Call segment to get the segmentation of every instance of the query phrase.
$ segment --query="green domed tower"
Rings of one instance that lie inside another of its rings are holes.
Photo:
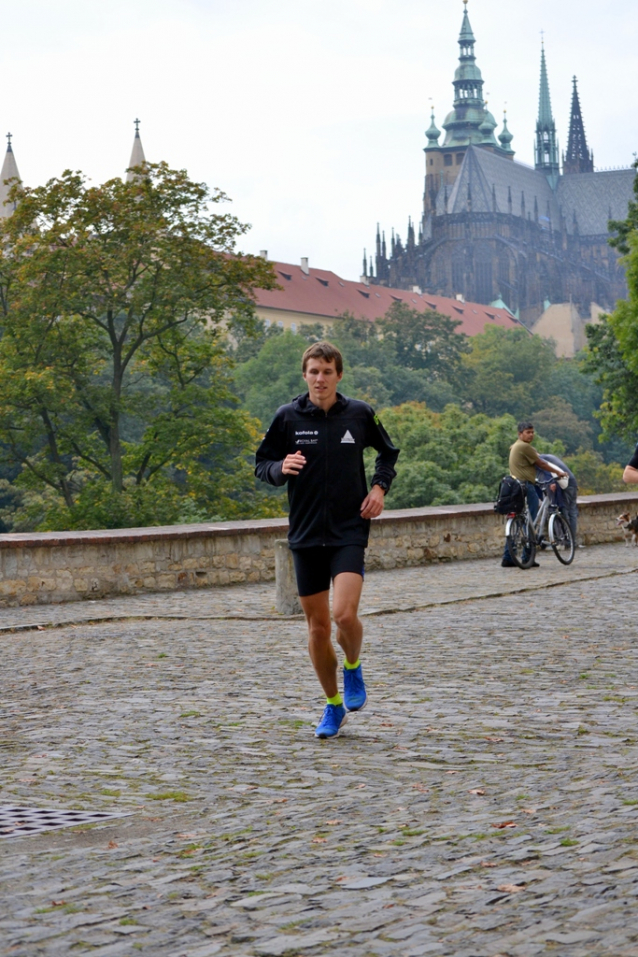
[[[505,142],[500,135],[498,142],[494,134],[497,124],[483,97],[483,79],[474,54],[475,39],[469,19],[467,8],[468,0],[463,0],[464,6],[463,18],[458,41],[460,50],[459,63],[454,76],[454,102],[452,111],[446,116],[443,126],[445,133],[443,144],[439,144],[440,133],[436,127],[433,114],[431,126],[426,133],[428,143],[425,148],[426,160],[426,178],[424,198],[424,212],[426,217],[434,211],[437,194],[442,186],[452,186],[461,167],[467,148],[472,144],[510,159],[515,155],[511,146],[512,134],[504,130]]]
[[[475,38],[472,31],[467,10],[467,0],[463,0],[465,6],[461,30],[458,41],[460,49],[459,64],[455,72],[453,84],[455,93],[454,108],[447,116],[442,126],[446,133],[443,147],[466,146],[471,143],[499,147],[493,135],[494,122],[491,131],[482,130],[481,127],[489,116],[493,121],[491,114],[487,114],[483,97],[483,81],[481,72],[477,65],[474,50]]]

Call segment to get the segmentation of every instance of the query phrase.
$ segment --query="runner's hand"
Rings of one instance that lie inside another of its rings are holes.
[[[306,463],[306,459],[302,452],[298,451],[288,455],[284,459],[282,465],[282,473],[285,475],[290,475],[297,476],[299,473]]]
[[[378,517],[382,512],[384,508],[384,492],[378,485],[374,485],[364,500],[361,507],[361,518],[368,519]]]

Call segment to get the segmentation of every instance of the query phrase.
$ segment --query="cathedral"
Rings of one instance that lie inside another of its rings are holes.
[[[459,63],[454,76],[454,105],[443,123],[444,140],[432,114],[424,151],[426,167],[422,218],[418,228],[409,220],[405,242],[392,231],[389,247],[384,234],[377,228],[375,265],[364,256],[364,277],[369,283],[411,289],[488,304],[502,304],[531,329],[561,303],[571,323],[589,321],[602,311],[613,310],[616,300],[626,295],[624,272],[615,251],[608,245],[608,220],[626,218],[636,173],[632,167],[603,171],[594,170],[593,154],[587,143],[576,81],[574,77],[567,151],[560,160],[556,127],[552,113],[545,50],[541,51],[540,89],[534,168],[516,161],[506,116],[500,133],[495,137],[497,123],[483,97],[483,79],[474,54],[475,40],[467,10],[467,0],[465,4],[459,40]]]

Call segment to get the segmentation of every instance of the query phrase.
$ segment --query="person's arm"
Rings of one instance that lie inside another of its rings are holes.
[[[290,474],[297,474],[305,462],[299,462],[299,467],[294,471],[285,467],[285,463],[290,464],[289,460],[302,455],[299,451],[293,456],[287,455],[285,425],[283,417],[277,413],[256,453],[256,461],[255,474],[258,479],[274,486],[281,486],[285,484]]]
[[[623,475],[623,482],[627,484],[638,484],[638,445],[637,445],[632,458],[624,470]]]
[[[377,487],[387,494],[396,475],[395,465],[399,455],[400,450],[395,447],[376,414],[371,411],[371,415],[368,425],[367,446],[372,446],[378,453],[375,462],[375,470],[371,482],[372,488]]]
[[[370,418],[368,424],[366,446],[372,446],[378,453],[375,463],[375,471],[372,478],[370,491],[364,500],[361,507],[361,516],[366,519],[378,517],[383,512],[385,496],[389,490],[396,473],[395,466],[400,450],[394,446],[376,414],[370,410]]]
[[[559,467],[548,461],[543,459],[539,456],[534,464],[539,468],[547,472],[551,472],[555,474],[560,478],[561,477],[567,476],[567,473],[560,469]]]

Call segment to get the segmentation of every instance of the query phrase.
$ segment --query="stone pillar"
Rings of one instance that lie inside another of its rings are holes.
[[[287,540],[275,540],[275,566],[276,588],[276,611],[285,615],[294,615],[302,612],[299,600],[292,556]]]

